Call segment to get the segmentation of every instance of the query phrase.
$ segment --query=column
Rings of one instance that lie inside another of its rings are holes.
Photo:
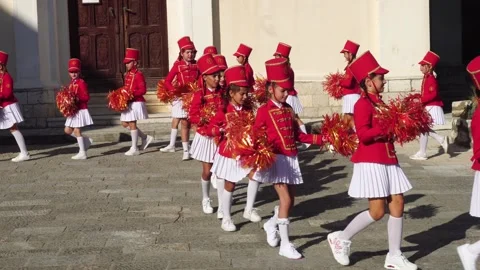
[[[167,21],[168,29],[169,59],[170,63],[168,64],[171,66],[178,56],[178,50],[177,40],[181,37],[186,36],[190,36],[194,42],[197,49],[201,54],[205,46],[213,45],[213,32],[212,9],[212,0],[167,0]]]
[[[58,38],[57,23],[55,22],[57,15],[57,11],[55,5],[55,1],[47,0],[49,1],[41,0],[37,0],[38,18],[38,35],[39,49],[40,79],[44,87],[52,88],[60,85],[59,59],[58,50]]]
[[[38,25],[37,0],[23,0],[21,1],[14,1],[14,14],[15,19],[14,26],[15,52],[16,71],[15,88],[41,88],[42,84],[40,80],[39,49],[38,36]]]

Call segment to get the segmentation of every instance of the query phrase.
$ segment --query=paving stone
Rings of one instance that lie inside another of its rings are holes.
[[[240,182],[234,193],[232,217],[239,231],[231,233],[224,232],[216,215],[205,215],[201,209],[200,164],[196,162],[179,162],[182,154],[166,155],[158,152],[155,146],[135,158],[125,157],[123,148],[129,148],[129,142],[105,145],[89,149],[90,160],[74,162],[69,158],[77,149],[71,145],[56,146],[32,145],[29,150],[35,160],[14,165],[9,160],[17,148],[6,146],[0,156],[0,171],[5,175],[0,182],[0,268],[25,269],[336,269],[340,267],[332,257],[326,239],[328,232],[343,229],[356,214],[368,208],[368,201],[350,199],[347,193],[353,166],[349,160],[313,149],[300,153],[299,158],[305,183],[297,188],[295,206],[291,214],[290,239],[306,258],[293,262],[278,255],[278,248],[271,248],[267,244],[262,226],[278,203],[277,195],[270,185],[261,185],[255,206],[264,220],[259,223],[247,222],[242,216],[246,198],[247,182]],[[464,243],[477,241],[480,237],[477,220],[468,214],[474,172],[469,169],[471,152],[459,152],[452,158],[437,154],[438,148],[432,143],[428,149],[429,159],[425,161],[413,161],[407,157],[418,150],[418,141],[396,148],[402,168],[415,188],[405,194],[405,213],[402,249],[406,256],[415,261],[421,269],[460,269],[455,247]],[[387,216],[356,235],[352,245],[352,265],[349,269],[382,269],[387,248]],[[209,192],[215,209],[217,206],[217,193],[214,189]]]

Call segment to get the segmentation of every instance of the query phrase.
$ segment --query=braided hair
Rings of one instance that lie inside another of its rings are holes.
[[[360,81],[359,85],[364,93],[366,97],[374,107],[377,107],[376,103],[371,99],[368,93],[366,83],[366,78],[365,78]],[[372,79],[377,75],[374,73],[372,73],[368,75],[369,80],[370,79]]]

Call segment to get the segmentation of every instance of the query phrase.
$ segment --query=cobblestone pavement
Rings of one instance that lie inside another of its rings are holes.
[[[69,158],[77,152],[77,145],[31,145],[32,160],[18,165],[9,161],[17,150],[15,146],[2,146],[0,153],[0,268],[5,269],[336,269],[343,268],[334,261],[325,238],[330,231],[341,229],[358,213],[367,207],[366,200],[352,200],[346,193],[352,172],[352,165],[347,159],[327,153],[321,153],[313,147],[299,156],[305,182],[298,190],[296,204],[291,217],[291,239],[305,256],[303,260],[291,261],[278,255],[278,248],[271,248],[267,245],[261,223],[250,223],[243,220],[242,213],[246,195],[246,183],[240,184],[234,194],[233,218],[239,230],[233,233],[223,232],[215,215],[204,215],[201,210],[200,165],[197,161],[181,161],[181,152],[167,154],[158,152],[159,143],[154,144],[138,157],[127,157],[122,154],[128,150],[129,143],[96,143],[89,152],[90,158],[85,161],[74,161]],[[405,255],[424,269],[461,269],[455,247],[467,241],[480,239],[478,220],[467,215],[474,172],[469,169],[471,152],[460,151],[452,156],[437,154],[438,149],[433,139],[430,143],[429,154],[434,157],[426,161],[412,161],[407,158],[417,150],[418,142],[397,148],[402,167],[414,186],[406,195],[403,250]],[[386,217],[368,228],[353,239],[350,269],[382,269],[388,248]],[[278,199],[271,186],[261,186],[256,204],[265,222]],[[216,191],[212,189],[211,196],[216,207]]]

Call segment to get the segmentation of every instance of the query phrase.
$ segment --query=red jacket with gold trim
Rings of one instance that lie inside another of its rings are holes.
[[[434,75],[429,73],[424,75],[422,83],[421,92],[421,100],[424,106],[443,106],[443,103],[440,97],[438,89],[438,84],[436,79]]]
[[[16,98],[13,93],[13,80],[9,73],[7,72],[3,72],[5,73],[0,73],[0,107],[5,107],[11,104],[18,102]]]
[[[245,69],[245,73],[247,82],[250,86],[253,86],[255,83],[254,72],[250,64],[248,62],[244,64]]]
[[[72,90],[75,94],[77,98],[77,106],[79,110],[82,109],[87,109],[88,107],[88,102],[90,98],[88,90],[88,87],[86,83],[83,79],[76,79],[71,81],[68,87],[71,92]]]
[[[169,91],[174,91],[175,89],[173,85],[174,80],[181,85],[191,82],[196,82],[200,74],[197,66],[196,61],[192,61],[192,63],[188,63],[184,60],[177,60],[166,77],[165,80],[165,85]]]
[[[134,97],[132,101],[135,102],[145,102],[145,98],[142,96],[146,94],[146,84],[144,76],[142,72],[135,68],[127,72],[125,76],[124,88],[132,92]]]
[[[351,161],[354,163],[360,163],[364,162],[369,163],[374,163],[390,165],[398,164],[398,160],[396,154],[393,142],[387,138],[385,133],[379,126],[377,122],[374,118],[376,111],[374,104],[381,104],[383,102],[379,96],[371,94],[366,95],[362,94],[361,98],[354,104],[354,121],[357,135],[359,139],[359,144],[357,149],[352,156]]]
[[[214,107],[214,111],[217,112],[223,101],[221,95],[221,91],[218,87],[216,90],[212,91],[208,89],[202,89],[194,93],[189,112],[188,113],[190,122],[195,125],[197,125],[197,130],[195,131],[204,136],[208,136],[207,131],[209,123],[205,123],[201,121],[201,112],[202,108],[206,106],[210,106],[210,105]]]
[[[281,154],[287,156],[296,156],[298,152],[296,145],[297,141],[310,144],[323,145],[323,139],[321,135],[303,133],[300,129],[298,123],[295,119],[295,114],[290,105],[283,103],[281,109],[271,100],[270,100],[258,109],[255,121],[254,129],[259,129],[266,128],[267,135],[269,142],[274,145],[274,152],[277,154]]]
[[[206,135],[212,137],[217,137],[222,135],[221,129],[225,130],[225,129],[228,124],[229,120],[234,114],[238,114],[239,111],[244,111],[248,111],[253,113],[252,110],[246,109],[248,108],[243,107],[238,111],[230,102],[226,107],[226,111],[225,113],[221,105],[219,109],[215,116],[210,122],[206,131]],[[227,141],[225,137],[222,137],[218,146],[219,154],[227,158],[233,158],[232,149],[227,148]]]
[[[471,127],[471,131],[473,143],[473,156],[471,160],[473,161],[472,168],[473,170],[480,171],[480,161],[479,163],[480,157],[480,109],[476,109],[472,117]]]
[[[355,94],[359,94],[361,93],[361,89],[358,82],[356,80],[353,76],[352,72],[347,68],[348,66],[345,69],[345,74],[344,78],[340,83],[341,88],[342,86],[343,91],[343,95]]]

